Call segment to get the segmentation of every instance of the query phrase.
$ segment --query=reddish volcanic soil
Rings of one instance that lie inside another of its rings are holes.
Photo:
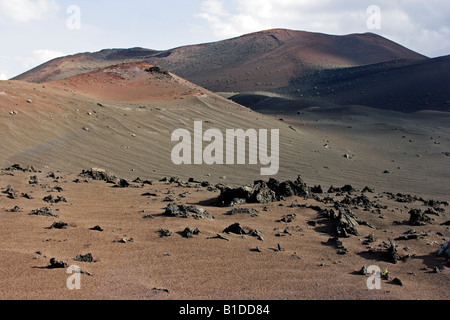
[[[448,215],[449,188],[448,157],[450,138],[445,112],[408,115],[357,106],[348,106],[337,109],[310,108],[299,114],[264,115],[241,106],[153,65],[139,62],[119,65],[52,82],[38,84],[19,81],[0,81],[0,230],[0,299],[450,299],[448,259],[436,256],[438,251],[449,239]],[[321,185],[325,193],[308,193],[308,197],[290,196],[273,202],[240,204],[235,207],[258,209],[257,216],[246,213],[226,214],[234,208],[218,206],[220,192],[216,185],[241,186],[270,177],[260,175],[261,165],[174,165],[171,160],[172,147],[171,132],[180,128],[193,132],[193,121],[202,121],[204,129],[280,129],[280,171],[273,177],[280,181],[295,180],[299,174],[309,187]],[[324,215],[335,206],[350,209],[358,221],[358,235],[340,238],[345,252],[329,239],[337,236],[337,220]],[[64,268],[48,268],[51,258],[82,267],[81,290],[68,290],[65,283],[69,275]],[[359,274],[362,266],[376,265],[389,272],[390,280],[381,280],[381,290],[367,290],[368,275]],[[200,216],[183,218],[164,215],[166,205],[173,203],[196,206]],[[79,176],[81,170],[100,167],[124,179],[109,183]],[[224,229],[238,221],[245,230],[262,231],[263,241],[250,234],[225,233]],[[411,209],[421,209],[431,220],[422,226],[409,222]],[[396,264],[388,259],[389,238],[394,239],[399,259]],[[48,206],[57,217],[30,215],[31,211]],[[351,193],[327,191],[330,186],[342,187],[348,183],[356,190]],[[181,234],[187,226],[201,232],[188,239]],[[76,256],[92,253],[93,262],[75,261]],[[60,221],[68,224],[64,229],[48,229],[52,224]],[[278,221],[288,214],[295,214],[295,220],[287,223]],[[170,230],[171,236],[161,237],[160,229]],[[364,243],[373,232],[374,242]],[[172,182],[159,179],[179,176]],[[98,224],[104,231],[89,230]],[[361,192],[368,185],[374,192]],[[211,220],[200,208],[215,218]],[[400,240],[412,235],[416,239]],[[403,285],[396,284],[395,278],[400,279]]]
[[[1,299],[140,299],[449,299],[449,270],[445,265],[445,259],[437,257],[436,253],[448,235],[448,227],[439,225],[448,217],[434,216],[431,225],[413,227],[408,224],[407,208],[379,194],[368,194],[371,200],[377,199],[390,207],[380,215],[357,209],[353,213],[374,227],[358,226],[360,235],[341,239],[348,253],[341,256],[334,245],[327,244],[328,239],[335,236],[335,225],[314,210],[290,205],[324,205],[313,200],[306,201],[299,197],[288,197],[284,201],[265,204],[250,204],[237,206],[257,209],[259,215],[241,214],[227,215],[231,208],[215,206],[214,201],[220,192],[202,187],[197,183],[181,183],[155,182],[151,185],[132,183],[136,187],[120,188],[102,181],[86,181],[76,175],[68,175],[56,171],[51,178],[48,169],[38,173],[4,171],[1,175],[2,186],[11,185],[19,194],[26,193],[35,199],[0,197],[1,261]],[[166,197],[171,197],[172,202],[198,206],[206,210],[215,219],[200,219],[163,216],[168,203]],[[65,269],[48,268],[51,257],[82,268],[81,290],[68,290],[66,286],[68,275]],[[401,236],[410,229],[427,234],[423,238],[396,241],[400,257],[405,259],[394,264],[383,257],[388,239]],[[368,290],[366,283],[369,276],[359,274],[362,266],[377,265],[383,271],[387,268],[391,280],[382,280],[380,290]],[[245,228],[263,232],[263,241],[253,236],[223,233],[224,228],[238,222]],[[58,218],[28,215],[31,211],[48,205]],[[186,227],[197,228],[201,231],[191,239],[185,238],[180,234]],[[51,205],[41,199],[50,195],[64,197],[66,201]],[[75,262],[76,256],[92,253],[94,262]],[[47,229],[58,220],[69,224],[66,229]],[[278,222],[286,214],[294,214],[298,217],[290,223]],[[28,185],[29,175],[36,175],[39,184]],[[362,244],[372,232],[376,239],[374,243]],[[168,229],[172,234],[166,237],[160,237],[159,229]],[[406,206],[425,209],[418,201]],[[24,212],[8,212],[17,204]],[[370,246],[378,250],[378,254],[367,252]],[[98,224],[104,231],[89,230]],[[396,278],[402,281],[402,286],[391,281]],[[133,240],[122,243],[116,241],[124,238]],[[61,187],[60,192],[54,190],[55,185]],[[344,198],[329,194],[337,200]],[[218,238],[217,234],[224,236],[227,240]],[[278,252],[278,243],[284,249]],[[77,177],[81,182],[73,182]],[[261,252],[254,251],[258,246]]]

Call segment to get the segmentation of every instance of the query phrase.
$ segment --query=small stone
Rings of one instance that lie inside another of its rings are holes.
[[[95,231],[99,231],[101,232],[105,230],[101,227],[102,226],[97,225],[89,229]]]
[[[62,221],[58,222],[54,222],[50,227],[47,228],[50,229],[66,229],[69,225],[66,223]]]
[[[73,260],[77,261],[82,262],[86,262],[90,263],[95,261],[94,260],[93,257],[91,253],[88,253],[84,255],[79,255]]]
[[[364,265],[360,271],[360,274],[363,275],[367,275],[367,270],[365,266]]]
[[[37,215],[42,216],[55,217],[57,218],[58,216],[54,214],[53,213],[52,209],[49,207],[42,207],[44,208],[36,209],[31,211],[30,215]]]
[[[166,229],[162,229],[158,230],[159,235],[160,233],[160,238],[167,237],[172,235],[172,232],[170,230]]]
[[[277,251],[279,252],[283,251],[282,245],[279,243],[277,245]]]
[[[12,212],[17,212],[15,213],[19,212],[23,212],[23,209],[17,206],[14,207],[14,208],[9,211]]]
[[[197,229],[197,228],[193,230],[188,227],[186,227],[184,231],[180,234],[184,237],[187,238],[193,238],[194,235],[198,235],[198,233],[200,233],[199,229]]]
[[[50,264],[49,268],[67,268],[67,263],[56,259],[57,258],[51,258],[50,260]]]
[[[400,286],[403,286],[403,282],[400,280],[402,279],[396,278],[395,277],[392,281],[392,283]]]

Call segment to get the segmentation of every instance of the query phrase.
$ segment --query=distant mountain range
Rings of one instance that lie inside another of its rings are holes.
[[[215,92],[245,93],[245,99],[233,98],[236,102],[255,108],[255,98],[248,99],[257,92],[265,92],[283,94],[282,104],[275,104],[271,107],[276,110],[288,104],[290,108],[297,109],[312,105],[327,106],[347,104],[358,104],[407,112],[425,109],[448,111],[450,107],[448,84],[450,80],[448,73],[449,56],[431,59],[380,36],[370,33],[339,36],[281,29],[274,29],[245,35],[231,39],[210,43],[180,47],[164,51],[139,48],[123,49],[108,49],[93,53],[83,53],[55,59],[13,78],[17,80],[40,83],[62,79],[122,63],[145,62],[157,65],[194,83]],[[256,102],[267,101],[265,96],[257,93],[260,98],[256,98]]]

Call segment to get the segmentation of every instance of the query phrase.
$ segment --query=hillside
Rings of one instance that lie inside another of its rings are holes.
[[[56,80],[122,63],[143,61],[160,66],[188,80],[212,91],[240,92],[262,90],[272,90],[289,85],[293,79],[309,75],[319,70],[364,65],[399,59],[425,59],[426,57],[401,46],[380,36],[370,33],[339,36],[281,29],[275,29],[249,34],[236,38],[210,43],[180,47],[164,51],[158,51],[140,48],[124,49],[109,49],[94,53],[83,53],[55,59],[14,78],[16,80],[40,83]]]
[[[243,92],[230,97],[233,101],[251,108],[256,111],[272,113],[287,112],[295,114],[300,110],[311,106],[332,107],[343,105],[363,105],[383,109],[409,113],[421,110],[450,111],[450,90],[448,86],[450,82],[450,75],[447,71],[450,67],[450,55],[426,60],[397,60],[362,66],[317,71],[307,76],[302,76],[292,80],[288,86],[276,90],[279,94],[274,94],[270,92]]]

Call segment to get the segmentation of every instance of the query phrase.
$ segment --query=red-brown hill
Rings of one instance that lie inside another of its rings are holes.
[[[188,80],[213,91],[240,92],[262,90],[272,90],[289,85],[292,80],[325,69],[358,66],[399,59],[426,59],[426,57],[378,35],[369,33],[340,36],[282,29],[275,29],[245,35],[231,39],[210,43],[180,47],[164,51],[158,51],[140,48],[124,49],[109,49],[94,53],[83,53],[55,59],[16,77],[15,80],[19,80],[38,83],[56,80],[122,63],[143,61],[160,66]]]

